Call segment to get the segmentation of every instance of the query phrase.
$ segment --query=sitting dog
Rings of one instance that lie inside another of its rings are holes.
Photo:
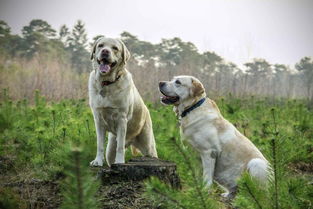
[[[243,171],[248,171],[253,176],[262,182],[266,182],[269,172],[269,163],[262,154],[249,139],[243,135],[228,121],[224,119],[214,101],[206,97],[205,89],[198,79],[191,76],[179,76],[170,81],[159,83],[159,90],[164,95],[161,99],[161,102],[167,105],[174,105],[174,110],[178,115],[180,119],[180,125],[182,137],[188,141],[200,154],[203,168],[203,176],[207,186],[210,186],[214,180],[227,191],[221,195],[228,198],[233,198],[236,191],[236,181],[240,176]]]
[[[104,156],[104,139],[108,130],[108,144],[106,150],[106,159],[109,166],[114,163],[125,163],[125,147],[131,145],[138,149],[144,155],[157,157],[157,153],[155,145],[155,141],[152,127],[152,123],[149,112],[133,82],[131,73],[125,67],[126,62],[130,57],[130,53],[122,41],[115,39],[101,37],[95,43],[91,54],[91,58],[93,65],[93,70],[90,74],[88,86],[89,96],[89,102],[94,118],[97,136],[97,151],[96,158],[90,164],[93,166],[102,166]]]

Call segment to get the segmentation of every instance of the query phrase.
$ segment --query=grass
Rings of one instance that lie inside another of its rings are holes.
[[[65,100],[58,102],[48,102],[36,91],[33,104],[26,100],[18,101],[11,101],[6,89],[2,93],[2,100],[0,106],[0,159],[10,159],[11,165],[10,170],[19,175],[11,175],[12,172],[0,172],[0,181],[12,181],[36,178],[43,180],[54,180],[64,175],[64,166],[67,160],[64,156],[65,147],[73,146],[83,148],[84,158],[80,159],[82,164],[87,165],[95,157],[96,147],[96,137],[92,114],[85,99],[77,100]],[[311,185],[310,180],[313,170],[313,112],[306,107],[305,101],[280,99],[274,100],[253,97],[241,99],[229,97],[216,100],[225,118],[230,121],[255,144],[273,164],[272,142],[275,138],[275,154],[279,171],[282,175],[278,174],[279,182],[286,182],[278,185],[288,190],[295,188],[291,192],[283,193],[279,190],[281,196],[277,196],[279,204],[272,208],[278,208],[286,203],[291,204],[286,199],[294,198],[295,204],[301,204],[305,207],[312,206],[312,200],[303,195],[298,188],[299,184],[306,188]],[[175,195],[175,199],[179,199],[184,195],[187,208],[197,208],[192,202],[192,196],[201,196],[202,187],[193,192],[193,178],[202,176],[201,165],[198,155],[187,145],[180,141],[178,122],[171,107],[148,104],[153,122],[158,154],[160,158],[176,162],[178,166],[178,172],[182,180],[183,190]],[[242,207],[250,201],[249,193],[243,191],[238,197],[236,204]],[[218,202],[220,189],[215,185],[210,196],[211,200]],[[193,168],[186,161],[183,153],[187,153]],[[130,150],[127,150],[126,159],[131,158]],[[155,181],[149,187],[159,186]],[[0,169],[10,169],[3,165]],[[169,207],[164,202],[163,207]],[[273,111],[275,115],[273,120]],[[174,145],[171,139],[175,141]]]

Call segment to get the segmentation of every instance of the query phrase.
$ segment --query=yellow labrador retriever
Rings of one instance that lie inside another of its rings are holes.
[[[104,139],[108,131],[108,144],[106,150],[106,159],[109,166],[114,163],[124,163],[125,147],[131,145],[138,149],[142,154],[157,157],[155,142],[150,114],[133,82],[131,73],[125,67],[126,62],[130,57],[130,53],[122,41],[116,39],[100,37],[95,43],[91,54],[91,58],[93,65],[93,70],[90,74],[88,87],[89,95],[89,102],[94,118],[97,137],[97,151],[96,158],[89,164],[93,166],[102,166],[104,155]]]
[[[228,121],[224,118],[213,100],[206,98],[206,94],[203,86],[198,79],[191,76],[179,76],[170,81],[159,83],[159,90],[164,95],[161,99],[162,103],[169,105],[170,104],[174,105],[174,110],[178,115],[180,119],[180,125],[182,137],[188,141],[200,154],[203,168],[203,176],[207,186],[211,185],[213,180],[223,186],[226,191],[223,195],[224,197],[233,198],[236,191],[236,181],[243,171],[247,171],[262,182],[266,182],[269,172],[269,166],[268,162],[259,150],[255,146],[252,142],[243,135]]]

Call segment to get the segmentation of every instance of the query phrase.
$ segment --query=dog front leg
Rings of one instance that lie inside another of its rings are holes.
[[[216,151],[211,149],[210,150],[202,151],[201,153],[201,157],[203,169],[203,177],[207,187],[211,187],[210,186],[213,182],[214,171],[215,167],[216,157]]]
[[[91,161],[90,164],[92,166],[101,166],[103,165],[104,153],[104,140],[106,131],[104,127],[104,122],[102,118],[100,117],[101,115],[97,111],[93,111],[94,116],[94,120],[96,129],[97,141],[97,152],[95,160]]]
[[[117,134],[116,138],[117,142],[116,149],[116,154],[115,163],[125,163],[125,145],[127,126],[127,119],[125,118],[118,120]]]

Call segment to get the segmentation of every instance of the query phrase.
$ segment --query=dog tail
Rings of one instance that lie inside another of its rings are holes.
[[[138,156],[141,152],[135,147],[131,145],[131,148],[132,156]]]
[[[257,179],[262,183],[266,184],[270,177],[271,169],[268,162],[267,161],[260,158],[255,158],[251,160],[250,160],[247,165],[247,169],[251,176],[255,177]]]

